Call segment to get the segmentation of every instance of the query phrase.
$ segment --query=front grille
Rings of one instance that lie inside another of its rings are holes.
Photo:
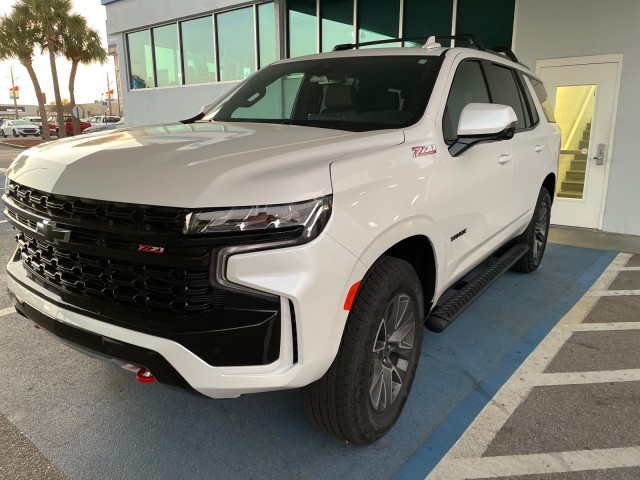
[[[17,236],[22,263],[28,272],[42,281],[47,287],[66,292],[89,295],[107,301],[126,304],[142,309],[177,313],[182,314],[217,312],[224,307],[226,293],[210,285],[208,265],[201,268],[175,268],[106,258],[70,251],[36,239],[20,231]]]
[[[83,222],[87,228],[91,228],[92,223],[102,226],[117,227],[144,232],[157,232],[165,234],[171,232],[182,232],[189,210],[177,208],[126,204],[96,200],[83,199],[44,192],[10,181],[6,194],[9,198],[18,204],[46,218],[54,218],[58,220],[71,220]]]

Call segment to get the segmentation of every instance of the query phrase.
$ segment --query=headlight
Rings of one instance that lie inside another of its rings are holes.
[[[302,238],[308,241],[316,237],[323,229],[331,215],[332,195],[307,201],[287,204],[224,208],[191,213],[187,215],[183,230],[184,234],[205,234],[239,232],[255,232],[284,229],[303,226]]]

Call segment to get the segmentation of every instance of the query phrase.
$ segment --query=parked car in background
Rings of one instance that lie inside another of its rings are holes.
[[[57,123],[57,119],[54,115],[48,118],[49,129],[50,135],[58,135],[59,129]],[[70,115],[64,117],[65,124],[65,128],[67,136],[73,136],[73,129],[72,118]],[[80,120],[79,122],[80,128],[81,133],[92,125],[88,122]]]
[[[26,117],[23,117],[22,119],[30,122],[40,127],[42,126],[42,117],[38,116],[30,116]]]
[[[115,116],[108,116],[93,116],[88,118],[87,121],[93,126],[107,124],[112,124],[117,123],[121,121],[121,117]]]
[[[32,123],[26,120],[9,120],[4,122],[0,128],[0,135],[5,138],[10,135],[17,137],[21,136],[25,137],[29,135],[38,136],[40,135],[40,130],[39,126]]]
[[[93,125],[82,132],[84,134],[94,133],[104,131],[113,130],[125,127],[125,121],[122,117],[119,122],[113,123],[107,123],[97,124]]]

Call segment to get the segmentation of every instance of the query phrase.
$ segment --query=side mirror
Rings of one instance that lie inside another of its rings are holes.
[[[455,143],[449,147],[449,151],[452,156],[458,156],[472,146],[478,143],[492,141],[507,140],[513,138],[515,131],[515,125],[517,121],[517,117],[512,107],[498,104],[478,103],[472,103],[465,106],[461,113],[458,129],[457,133],[458,137]]]

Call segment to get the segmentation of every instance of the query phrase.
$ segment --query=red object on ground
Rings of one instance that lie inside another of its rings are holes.
[[[141,368],[137,371],[136,376],[136,378],[138,382],[143,383],[151,383],[155,382],[155,378],[151,373],[150,371],[145,368]]]

